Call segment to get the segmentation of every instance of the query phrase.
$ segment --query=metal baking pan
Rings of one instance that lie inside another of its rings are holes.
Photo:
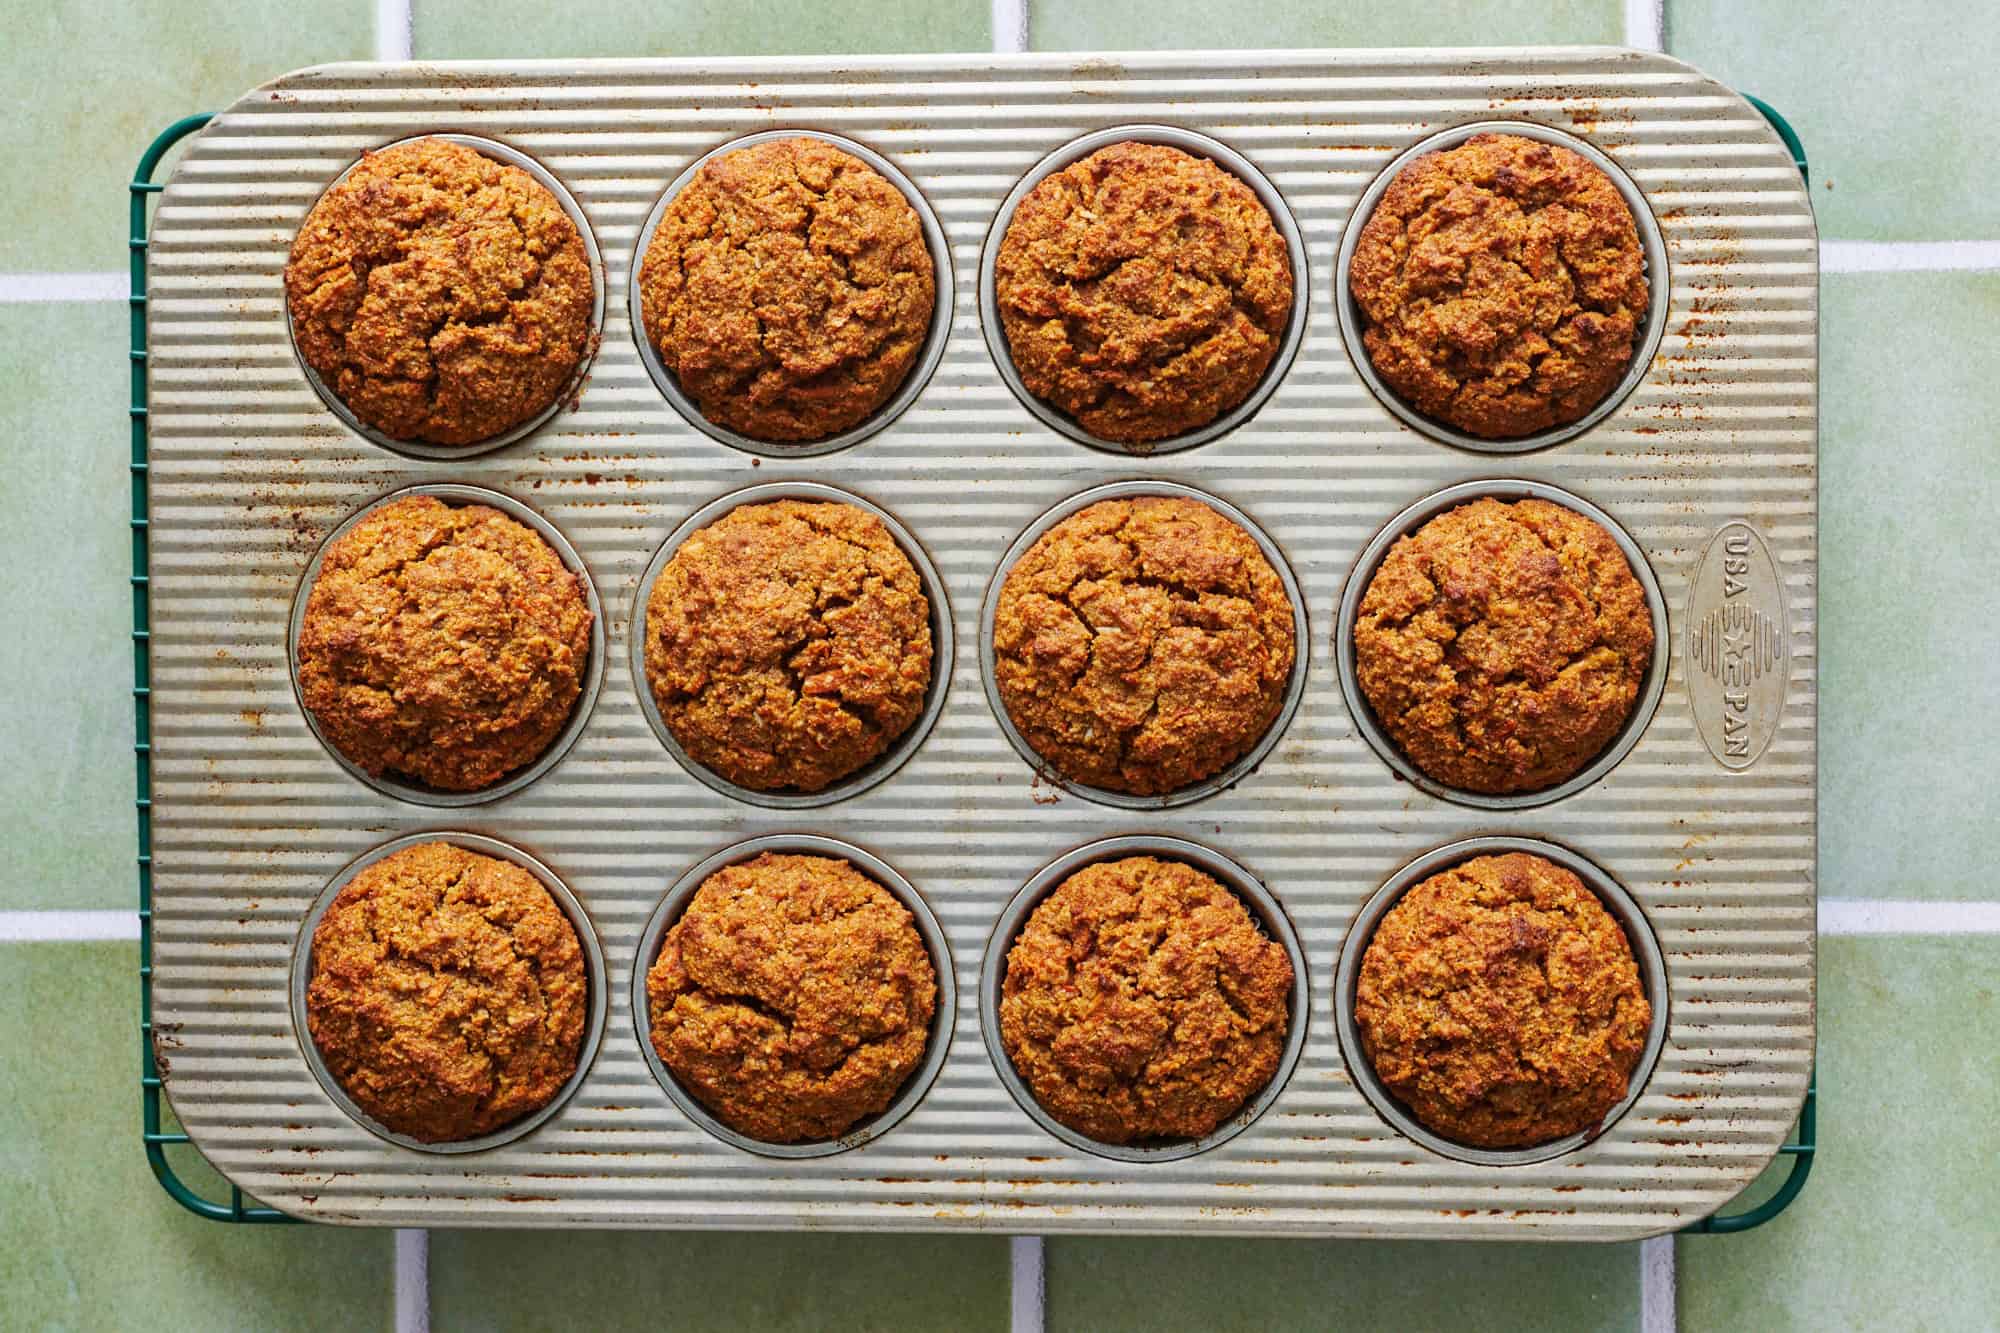
[[[1806,1090],[1814,1036],[1817,246],[1809,204],[1785,146],[1738,95],[1663,54],[1577,49],[332,65],[251,92],[191,141],[158,206],[148,257],[155,1001],[167,1094],[200,1151],[246,1192],[300,1217],[366,1224],[1167,1232],[1611,1240],[1665,1232],[1713,1212],[1759,1171],[1782,1142]],[[640,226],[672,181],[717,145],[772,128],[826,131],[861,142],[896,166],[938,215],[957,289],[941,362],[905,412],[850,448],[750,454],[695,428],[661,395],[614,298],[588,378],[556,416],[505,448],[443,461],[391,452],[344,427],[302,375],[285,329],[282,264],[304,211],[361,150],[432,130],[494,138],[539,161],[577,200],[603,259],[605,291],[626,292]],[[1364,384],[1340,337],[1333,270],[1354,204],[1398,153],[1439,130],[1490,119],[1529,121],[1582,137],[1636,184],[1663,237],[1669,304],[1644,377],[1605,418],[1568,441],[1495,460],[1410,429]],[[1400,511],[1447,486],[1502,477],[1557,487],[1604,509],[1643,552],[1669,617],[1662,698],[1627,756],[1582,789],[1530,809],[1476,810],[1403,782],[1369,745],[1342,695],[1331,638],[1343,590],[1363,549]],[[1671,1018],[1658,1059],[1629,1109],[1591,1142],[1538,1163],[1498,1167],[1434,1153],[1381,1118],[1344,1065],[1331,1002],[1339,951],[1364,902],[1402,867],[1438,847],[1494,834],[1571,848],[1631,894],[1664,955]],[[1044,780],[1012,748],[988,704],[976,645],[984,594],[1009,544],[1041,514],[1090,486],[1132,480],[1179,482],[1236,506],[1276,545],[1297,581],[1311,638],[1298,708],[1257,768],[1202,800],[1164,808],[1114,808]],[[1037,164],[1084,135],[1122,125],[1180,127],[1240,153],[1281,197],[1304,245],[1304,325],[1295,356],[1254,414],[1199,446],[1142,456],[1083,446],[1030,414],[994,364],[980,316],[981,255],[1004,199]],[[1119,1161],[1056,1138],[1008,1095],[980,1030],[981,961],[1006,904],[1053,856],[1124,834],[1172,837],[1210,848],[1252,871],[1297,931],[1311,1004],[1297,1065],[1266,1108],[1225,1141],[1174,1160]],[[960,646],[935,727],[900,769],[864,792],[812,809],[753,806],[694,779],[657,740],[625,668],[639,579],[663,540],[704,503],[773,480],[818,482],[866,496],[905,526],[938,568]],[[719,849],[778,832],[840,838],[891,864],[935,910],[957,971],[955,1028],[937,1077],[905,1118],[848,1151],[802,1160],[745,1152],[691,1121],[647,1068],[628,999],[644,927],[672,883]],[[292,697],[286,628],[298,582],[323,537],[361,505],[406,485],[477,485],[520,499],[569,540],[601,594],[608,669],[581,735],[552,771],[497,800],[442,812],[361,784],[321,747]],[[534,857],[575,892],[603,942],[609,1009],[601,1049],[576,1092],[532,1132],[476,1153],[424,1154],[376,1137],[333,1102],[309,1069],[288,1005],[289,962],[310,906],[344,865],[395,837],[438,830],[492,836]]]

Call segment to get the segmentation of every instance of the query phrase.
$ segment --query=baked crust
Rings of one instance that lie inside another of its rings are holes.
[[[314,930],[306,1013],[311,1037],[333,1077],[363,1111],[389,1129],[430,1144],[493,1133],[554,1100],[576,1071],[588,1011],[589,981],[575,928],[543,884],[522,866],[440,842],[404,848],[363,869],[337,895]]]
[[[1160,1138],[1197,1138],[1212,1132],[1262,1090],[1277,1073],[1287,1035],[1293,972],[1285,948],[1266,936],[1239,897],[1209,875],[1183,862],[1136,856],[1086,866],[1063,881],[1035,909],[1008,953],[1000,1005],[1002,1041],[1009,1058],[1040,1104],[1058,1122],[1101,1142],[1121,1144]]]
[[[1144,795],[1173,791],[1220,773],[1256,745],[1280,711],[1296,655],[1293,609],[1281,579],[1248,532],[1204,503],[1181,497],[1145,496],[1098,502],[1062,520],[1039,538],[1007,572],[996,608],[994,638],[996,683],[1011,720],[1031,748],[1071,782]]]
[[[1475,858],[1418,883],[1384,915],[1362,958],[1354,1014],[1365,1053],[1381,1082],[1428,1128],[1448,1139],[1482,1148],[1525,1148],[1594,1128],[1624,1099],[1647,1040],[1651,1014],[1628,939],[1616,919],[1573,873],[1539,856],[1519,852]]]
[[[779,500],[740,506],[686,539],[663,568],[648,599],[645,625],[647,682],[668,729],[691,758],[737,785],[756,790],[819,791],[882,755],[921,715],[933,672],[929,601],[916,569],[881,520],[854,504]]]
[[[767,140],[710,159],[667,206],[641,263],[640,281],[645,330],[665,366],[707,419],[754,439],[808,443],[860,424],[894,395],[914,366],[926,340],[936,298],[934,265],[917,212],[899,189],[870,165],[817,138]]]
[[[539,757],[567,724],[581,693],[589,656],[591,616],[580,579],[537,532],[487,505],[452,506],[431,495],[407,496],[374,508],[327,550],[309,596],[297,648],[301,699],[332,747],[370,775],[395,774],[449,792],[486,788]]]
[[[1508,503],[1487,497],[1443,513],[1391,546],[1361,599],[1355,627],[1356,675],[1370,708],[1391,739],[1417,768],[1444,785],[1489,795],[1533,791],[1564,781],[1587,767],[1619,733],[1631,715],[1656,647],[1646,596],[1621,548],[1603,526],[1571,509],[1534,498]]]
[[[1161,145],[1125,141],[1105,148],[1044,178],[1020,201],[1006,229],[995,262],[996,301],[1012,359],[1027,391],[1054,404],[1099,439],[1128,445],[1155,442],[1205,426],[1250,397],[1285,337],[1295,291],[1288,249],[1264,204],[1247,184],[1212,161]]]
[[[695,891],[646,973],[651,1041],[665,1067],[718,1119],[745,1135],[774,1144],[831,1139],[887,1107],[924,1058],[937,1001],[937,978],[928,950],[908,908],[847,861],[825,857],[769,852],[714,873]]]
[[[1514,135],[1481,134],[1456,147],[1420,156],[1396,175],[1364,225],[1349,267],[1350,290],[1364,317],[1363,343],[1371,363],[1390,387],[1424,414],[1477,437],[1507,440],[1579,421],[1617,387],[1629,367],[1650,303],[1643,251],[1630,207],[1606,173],[1570,149]]]
[[[361,421],[395,439],[456,446],[491,438],[539,415],[567,389],[586,351],[595,286],[580,232],[555,196],[529,173],[450,140],[425,138],[370,152],[314,205],[295,238],[284,276],[294,339],[302,358]]]

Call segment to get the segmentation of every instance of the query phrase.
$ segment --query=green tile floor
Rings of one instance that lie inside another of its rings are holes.
[[[46,299],[49,274],[115,274],[123,265],[122,184],[146,136],[184,111],[214,106],[291,66],[413,47],[419,57],[987,49],[987,0],[585,5],[414,0],[411,32],[374,26],[394,5],[49,0],[9,7],[0,54],[14,132],[12,188],[0,202],[0,436],[13,467],[0,496],[0,684],[9,703],[0,718],[0,992],[0,1329],[384,1327],[392,1322],[392,1238],[382,1233],[211,1225],[182,1213],[150,1181],[136,1141],[134,948],[130,943],[21,942],[50,911],[130,905],[123,508],[123,303]],[[1954,920],[2000,894],[1970,851],[1969,830],[2000,826],[1995,494],[1993,330],[2000,321],[2000,264],[1956,272],[1848,272],[1843,242],[1975,241],[2000,250],[2000,197],[1985,182],[1984,75],[2000,55],[1988,0],[1915,6],[1666,0],[1668,48],[1784,108],[1809,144],[1829,269],[1823,285],[1822,894],[1829,899],[1932,899]],[[1990,1328],[2000,1304],[2000,1146],[1994,1126],[2000,935],[1829,937],[1822,946],[1822,1158],[1804,1197],[1773,1225],[1743,1236],[1681,1238],[1676,1291],[1681,1328]],[[438,1234],[431,1239],[429,1306],[436,1327],[997,1328],[1008,1324],[1007,1248],[999,1239]],[[1045,1246],[1049,1328],[1640,1328],[1638,1249],[1070,1239]],[[1243,0],[1226,11],[1184,0],[1030,0],[1030,39],[1041,48],[1621,41],[1628,6],[1620,0],[1451,0],[1420,7]]]

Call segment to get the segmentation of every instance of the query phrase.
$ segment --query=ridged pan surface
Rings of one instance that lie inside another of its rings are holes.
[[[370,1224],[1278,1233],[1610,1240],[1666,1231],[1717,1209],[1768,1161],[1797,1114],[1814,1047],[1817,244],[1809,204],[1783,147],[1748,103],[1671,57],[1602,49],[335,66],[293,74],[246,96],[189,145],[159,205],[149,255],[156,1010],[169,1097],[203,1153],[250,1194],[303,1217]],[[1502,459],[1459,451],[1402,426],[1359,380],[1337,331],[1333,267],[1349,209],[1386,163],[1415,140],[1456,123],[1523,117],[1586,137],[1641,185],[1664,230],[1673,290],[1667,331],[1643,384],[1599,426],[1558,447]],[[1369,893],[1416,854],[1479,833],[1545,838],[1574,848],[1617,878],[1642,904],[1668,957],[1672,1023],[1657,1069],[1634,1109],[1581,1151],[1528,1167],[1486,1168],[1433,1156],[1379,1120],[1343,1070],[1328,997],[1344,930]],[[1339,690],[1329,636],[1351,563],[1384,522],[1434,489],[1491,476],[1547,481],[1605,508],[1642,546],[1669,605],[1671,670],[1657,713],[1629,757],[1583,792],[1532,810],[1480,812],[1399,782],[1359,735]],[[1212,799],[1161,811],[1111,809],[1038,781],[995,725],[973,647],[990,574],[1017,532],[1069,493],[1148,476],[1185,482],[1239,506],[1281,545],[1308,601],[1310,671],[1302,704],[1260,770]],[[1074,136],[1123,122],[1184,126],[1229,144],[1278,186],[1305,235],[1309,315],[1295,363],[1253,420],[1207,445],[1149,458],[1088,449],[1037,422],[996,374],[979,322],[980,251],[999,203],[1026,170]],[[1294,922],[1312,970],[1307,1046],[1268,1113],[1221,1147],[1179,1161],[1123,1163],[1069,1147],[1041,1130],[1001,1088],[978,1029],[979,961],[1000,908],[1028,876],[1064,849],[1126,832],[1175,835],[1214,847],[1262,878]],[[644,722],[625,663],[635,584],[660,541],[697,506],[756,481],[833,483],[888,508],[923,542],[947,584],[961,651],[934,733],[894,777],[853,800],[791,813],[731,801],[683,772]],[[943,362],[910,411],[853,449],[792,461],[750,456],[696,431],[662,397],[641,365],[624,299],[636,232],[661,191],[696,157],[738,135],[781,127],[828,129],[895,161],[935,207],[952,245],[956,312]],[[718,847],[774,831],[827,834],[868,848],[913,881],[944,923],[957,969],[958,1019],[946,1066],[920,1107],[878,1141],[818,1160],[774,1161],[731,1148],[688,1121],[653,1081],[632,1034],[627,983],[642,925],[668,884]],[[281,275],[293,232],[321,189],[363,150],[431,129],[491,136],[530,153],[568,185],[591,220],[609,280],[603,343],[575,403],[521,442],[460,462],[405,459],[346,430],[307,384],[287,337]],[[361,504],[406,485],[444,480],[491,487],[523,500],[562,530],[592,568],[610,624],[606,678],[587,729],[553,773],[502,800],[453,812],[401,804],[344,774],[305,726],[287,676],[285,620],[317,541]],[[581,896],[603,941],[613,1008],[602,1050],[579,1093],[534,1134],[486,1152],[444,1158],[401,1150],[349,1121],[307,1071],[287,1009],[287,965],[301,919],[328,878],[371,845],[427,828],[492,834],[540,857]],[[1755,688],[1731,690],[1731,636],[1750,625]]]

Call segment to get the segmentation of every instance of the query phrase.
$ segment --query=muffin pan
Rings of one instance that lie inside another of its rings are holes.
[[[157,208],[148,259],[154,1002],[168,1096],[199,1149],[246,1192],[296,1215],[364,1224],[1201,1232],[1610,1240],[1666,1232],[1718,1209],[1774,1155],[1805,1094],[1814,1036],[1816,244],[1808,201],[1782,143],[1737,95],[1662,54],[1564,50],[595,62],[324,67],[254,91],[191,141]],[[1254,767],[1186,804],[1120,809],[1049,783],[1016,753],[988,701],[981,654],[961,651],[938,682],[935,725],[883,781],[811,809],[772,808],[705,785],[661,748],[629,670],[609,671],[563,760],[532,780],[448,813],[353,778],[316,740],[289,685],[288,625],[299,584],[325,536],[364,505],[411,485],[473,486],[520,498],[562,535],[601,593],[599,659],[630,663],[632,616],[650,560],[703,505],[764,482],[825,484],[879,504],[933,563],[958,643],[978,643],[985,596],[1016,537],[1051,510],[1098,486],[1137,480],[1191,487],[1241,511],[1275,548],[1307,625],[1296,708]],[[1472,809],[1396,777],[1344,700],[1331,632],[1362,553],[1413,499],[1493,476],[1492,464],[1409,427],[1374,395],[1340,335],[1334,267],[1357,201],[1399,153],[1442,130],[1501,118],[1585,138],[1641,190],[1665,251],[1658,352],[1603,418],[1569,441],[1507,459],[1508,480],[1554,487],[1603,509],[1658,585],[1660,702],[1598,779],[1529,809]],[[473,133],[530,153],[578,202],[614,292],[628,290],[641,229],[665,190],[703,155],[759,132],[815,130],[854,139],[898,166],[934,211],[955,284],[935,372],[913,372],[913,402],[850,449],[759,456],[714,438],[662,400],[621,300],[612,302],[591,374],[562,412],[506,447],[418,459],[354,433],[319,398],[292,354],[280,284],[292,233],[316,197],[363,149],[436,130]],[[1569,848],[1626,889],[1658,943],[1671,1010],[1658,1055],[1629,1108],[1597,1138],[1542,1161],[1498,1167],[1436,1152],[1379,1114],[1343,1058],[1331,1000],[1341,947],[1371,894],[1412,859],[1479,835],[1536,839]],[[978,312],[981,260],[1010,191],[1048,157],[1093,134],[1163,125],[1207,136],[1246,158],[1298,228],[1305,315],[1260,408],[1197,446],[1139,456],[1084,445],[1038,419],[1009,386]],[[1251,868],[1298,937],[1305,995],[1296,1065],[1233,1136],[1171,1160],[1123,1161],[1054,1136],[1014,1099],[985,1047],[984,956],[1008,903],[1052,857],[1123,835],[1181,839]],[[648,921],[669,888],[719,849],[768,835],[836,837],[896,868],[936,914],[960,1000],[934,1076],[897,1123],[823,1158],[777,1158],[718,1138],[673,1100],[648,1065],[631,1001]],[[357,855],[437,828],[518,847],[570,887],[604,943],[604,1040],[578,1088],[527,1133],[476,1153],[418,1152],[372,1133],[315,1077],[290,1012],[291,962],[321,892]],[[1755,693],[1757,751],[1711,756],[1703,729],[1726,727],[1740,624],[1785,687]],[[1769,552],[1770,576],[1738,581],[1696,571],[1725,528]],[[1697,726],[1692,674],[1713,714]]]

